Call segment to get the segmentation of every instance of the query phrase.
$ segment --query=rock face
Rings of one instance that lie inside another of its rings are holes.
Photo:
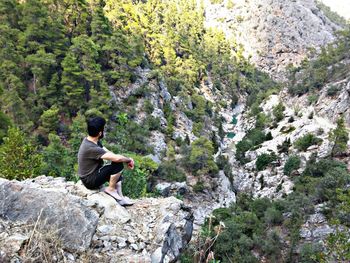
[[[134,206],[126,208],[119,206],[113,199],[102,192],[87,190],[81,183],[65,182],[63,178],[54,178],[42,176],[34,179],[20,182],[0,179],[0,261],[4,262],[16,259],[20,262],[25,259],[28,244],[35,232],[32,229],[34,225],[45,231],[49,229],[55,229],[66,253],[59,260],[67,262],[86,262],[86,254],[100,262],[175,262],[191,238],[193,226],[193,216],[190,208],[184,206],[183,202],[173,197],[165,198],[150,198],[137,200]],[[32,227],[28,232],[28,225]],[[57,259],[57,255],[51,255]]]
[[[251,55],[251,61],[257,65],[261,69],[270,73],[277,79],[281,79],[286,66],[291,63],[298,64],[306,57],[308,48],[313,47],[317,49],[334,40],[334,33],[341,28],[329,20],[317,6],[314,0],[296,0],[292,1],[276,0],[236,0],[234,1],[226,0],[219,4],[210,4],[211,0],[206,0],[205,5],[206,23],[207,27],[215,27],[223,30],[226,34],[244,47],[246,56]]]
[[[65,248],[82,251],[87,249],[90,246],[91,240],[97,226],[99,217],[97,212],[84,205],[80,198],[72,196],[68,196],[62,192],[55,192],[28,186],[27,185],[8,181],[0,181],[0,217],[11,222],[20,222],[24,224],[34,223],[38,220],[43,224],[54,226],[59,230],[59,234],[64,241],[63,243]]]

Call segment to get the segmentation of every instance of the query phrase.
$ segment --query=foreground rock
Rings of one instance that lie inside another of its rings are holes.
[[[54,178],[42,176],[34,179],[20,182],[0,179],[0,262],[9,262],[15,260],[22,262],[34,257],[39,257],[47,250],[52,261],[65,262],[84,262],[91,260],[98,262],[173,262],[177,260],[180,254],[191,238],[193,225],[193,217],[190,209],[184,206],[183,202],[173,197],[165,198],[150,198],[137,200],[134,206],[126,208],[120,206],[111,198],[102,192],[87,190],[81,183],[65,182],[63,178]],[[61,253],[55,253],[58,247],[62,247]]]

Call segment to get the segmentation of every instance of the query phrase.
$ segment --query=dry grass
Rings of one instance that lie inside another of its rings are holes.
[[[47,263],[66,262],[63,249],[62,248],[62,243],[60,239],[58,234],[59,230],[53,226],[50,227],[46,222],[41,220],[42,211],[41,211],[36,222],[35,222],[34,226],[28,227],[27,230],[30,234],[30,238],[21,251],[19,252],[20,256],[24,263]]]

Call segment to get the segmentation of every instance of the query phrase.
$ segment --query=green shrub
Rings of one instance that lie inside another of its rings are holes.
[[[297,156],[290,156],[286,162],[284,166],[284,174],[288,176],[291,175],[292,172],[296,170],[300,167],[301,161],[299,157]]]
[[[340,117],[337,121],[337,127],[329,133],[329,137],[332,142],[334,142],[334,145],[332,149],[332,156],[335,156],[340,155],[346,153],[348,149],[347,144],[349,137],[348,131],[345,125],[344,117]]]
[[[144,109],[147,114],[152,114],[153,110],[154,112],[154,107],[152,103],[148,100],[145,100],[144,103]]]
[[[275,153],[268,154],[264,153],[264,154],[259,155],[256,161],[256,169],[259,171],[263,170],[272,162],[277,160],[277,155],[276,157]]]
[[[146,195],[147,186],[147,182],[153,172],[157,170],[158,166],[153,160],[147,157],[143,157],[134,155],[130,156],[135,160],[135,166],[133,170],[127,169],[123,169],[123,193],[127,196],[134,198],[138,198],[142,197]]]
[[[151,116],[147,116],[144,122],[145,128],[146,126],[149,130],[153,131],[151,130],[159,130],[161,129],[161,125],[160,120],[158,117]]]
[[[301,262],[310,263],[314,263],[321,262],[322,257],[321,256],[322,250],[323,252],[322,245],[318,243],[306,243],[301,247],[300,254],[300,260]]]
[[[21,180],[33,177],[38,176],[41,170],[42,166],[42,156],[38,152],[36,147],[30,142],[30,138],[16,127],[12,127],[8,129],[7,136],[3,139],[4,143],[0,147],[0,176],[10,180],[14,179]]]
[[[332,97],[333,96],[337,95],[341,89],[340,87],[334,86],[333,85],[331,86],[327,89],[327,95]]]
[[[196,175],[203,175],[207,174],[212,175],[216,174],[218,172],[218,168],[213,158],[214,150],[213,146],[211,141],[204,137],[200,137],[191,144],[191,149],[189,155],[186,159],[187,159],[187,164],[190,170]]]
[[[307,134],[301,137],[294,142],[294,147],[300,151],[306,151],[308,147],[309,147],[312,145],[319,145],[321,144],[323,140],[317,137],[310,133]]]
[[[174,162],[167,161],[161,163],[158,168],[157,173],[159,177],[166,181],[173,182],[173,181],[178,182],[182,182],[186,181],[186,176],[183,170]]]
[[[290,149],[291,143],[290,138],[286,138],[283,142],[282,144],[277,146],[278,152],[279,153],[288,153],[289,151],[289,147]]]
[[[308,104],[311,105],[317,102],[318,101],[318,97],[320,97],[316,94],[312,94],[307,97],[308,101]]]
[[[280,103],[273,108],[273,114],[276,121],[279,122],[284,118],[284,114],[283,113],[285,109],[285,107],[281,101]]]
[[[211,4],[219,4],[223,3],[224,0],[210,0]]]
[[[193,187],[193,191],[197,193],[199,192],[203,192],[205,188],[204,183],[202,181],[198,181]]]

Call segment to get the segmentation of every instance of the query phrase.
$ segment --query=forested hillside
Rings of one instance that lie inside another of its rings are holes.
[[[1,151],[0,165],[3,176],[10,178],[23,178],[40,174],[64,176],[72,180],[75,176],[76,155],[81,139],[85,133],[85,119],[91,116],[101,115],[108,119],[107,132],[107,142],[114,151],[138,154],[148,154],[154,152],[148,141],[151,131],[158,130],[166,135],[165,143],[172,149],[175,145],[174,129],[177,125],[174,104],[166,100],[159,105],[166,121],[153,116],[154,106],[149,100],[142,100],[142,112],[136,111],[136,106],[141,99],[153,92],[149,87],[154,81],[168,90],[171,96],[179,98],[176,108],[185,114],[193,123],[195,137],[176,139],[178,147],[182,140],[188,146],[196,138],[204,136],[193,154],[190,173],[205,168],[196,164],[207,152],[202,148],[214,143],[215,148],[225,135],[222,130],[219,110],[223,107],[234,107],[242,93],[250,95],[250,101],[254,102],[258,93],[275,85],[265,74],[259,72],[242,57],[242,49],[226,39],[223,33],[217,30],[205,29],[203,23],[204,8],[195,1],[80,1],[76,0],[54,1],[31,0],[25,1],[7,0],[0,3],[1,35],[0,77],[1,107]],[[199,95],[199,86],[210,81],[212,88],[216,95],[225,94],[226,101],[216,105]],[[210,134],[202,122],[209,117],[219,130],[216,134]],[[136,90],[121,99],[118,92],[124,92],[136,86]],[[148,72],[146,81],[138,85],[144,71]],[[180,172],[173,164],[174,176]],[[213,162],[209,170],[217,169]],[[183,153],[191,154],[191,150],[185,149]],[[139,114],[147,116],[139,120]]]
[[[42,181],[60,182],[61,191],[79,189],[77,174],[77,151],[86,133],[86,119],[100,115],[107,119],[104,143],[107,149],[135,158],[135,169],[124,172],[123,192],[133,198],[174,195],[181,200],[181,209],[191,212],[182,202],[193,206],[196,238],[181,258],[181,262],[305,262],[349,262],[350,193],[349,154],[350,97],[349,62],[350,29],[333,33],[346,23],[325,7],[317,7],[315,0],[286,2],[279,0],[264,1],[198,0],[0,0],[0,177],[19,180],[45,175],[60,178],[37,177]],[[254,49],[255,62],[265,71],[274,73],[287,72],[285,83],[277,83],[251,63],[236,35],[245,41],[254,38],[250,49]],[[136,253],[134,241],[113,242],[116,250],[128,243],[130,254]],[[209,17],[224,29],[208,27]],[[309,43],[313,46],[310,58],[305,58]],[[226,10],[223,17],[218,16],[218,10]],[[182,252],[174,245],[177,252],[176,259]],[[189,215],[186,220],[193,222],[193,217]],[[218,208],[206,219],[213,209]],[[154,241],[153,236],[146,240]]]
[[[289,77],[287,86],[277,95],[272,95],[262,103],[255,103],[248,114],[241,118],[248,128],[243,138],[236,143],[236,150],[231,160],[234,182],[237,192],[237,202],[229,208],[222,208],[215,210],[202,229],[203,236],[191,252],[201,261],[211,257],[224,262],[350,262],[349,226],[349,210],[350,206],[349,197],[350,176],[349,169],[349,91],[350,87],[349,76],[349,29],[339,32],[336,41],[322,48],[321,53],[314,59],[305,59],[302,64],[296,67],[289,67]]]

